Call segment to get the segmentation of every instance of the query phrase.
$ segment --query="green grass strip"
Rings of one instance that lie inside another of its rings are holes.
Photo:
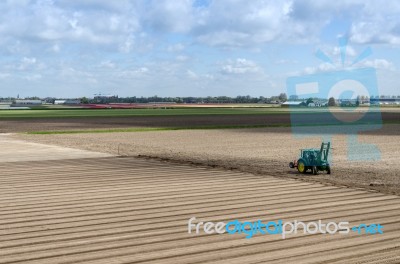
[[[184,130],[199,130],[204,129],[208,130],[215,129],[235,129],[258,128],[283,127],[291,127],[292,124],[284,123],[282,124],[274,124],[252,125],[221,125],[199,126],[175,127],[166,127],[144,128],[128,128],[106,129],[75,130],[49,131],[39,131],[27,132],[26,134],[44,135],[59,134],[73,134],[96,133],[109,133],[132,132],[142,132],[161,131]],[[382,124],[382,123],[374,123],[358,122],[360,123],[336,124],[308,124],[298,125],[295,127],[311,127],[334,126],[338,126],[367,125],[378,125]],[[396,121],[388,121],[383,123],[383,124],[389,125],[392,124],[400,124],[400,122]]]
[[[271,125],[226,125],[204,126],[182,127],[166,127],[144,128],[129,128],[107,129],[83,130],[75,130],[53,131],[39,131],[27,132],[27,134],[40,134],[44,135],[49,134],[69,134],[92,133],[102,133],[125,132],[136,132],[159,131],[183,130],[207,129],[229,129],[252,128],[275,127],[289,127],[291,124],[275,124]]]

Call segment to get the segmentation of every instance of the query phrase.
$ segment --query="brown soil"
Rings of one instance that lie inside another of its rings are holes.
[[[299,175],[296,170],[288,168],[288,163],[298,157],[300,148],[320,147],[321,141],[320,133],[312,137],[294,138],[290,128],[231,129],[215,130],[190,130],[123,133],[79,134],[41,135],[14,135],[15,138],[37,142],[123,155],[149,157],[179,162],[184,162],[235,169],[248,172],[281,177],[296,178],[306,181],[314,181],[329,184],[368,188],[387,193],[400,194],[400,165],[398,161],[400,154],[400,125],[385,125],[381,130],[365,133],[358,137],[359,142],[373,144],[379,147],[381,154],[381,159],[373,161],[349,161],[347,153],[348,147],[352,148],[356,146],[349,146],[345,135],[334,136],[332,140],[332,174],[328,175],[322,172],[316,176],[311,174]],[[367,154],[364,150],[359,152]]]
[[[46,160],[38,161],[0,162],[1,179],[0,206],[0,264],[26,263],[33,264],[83,264],[160,263],[164,264],[205,263],[235,264],[266,263],[270,264],[303,263],[348,264],[373,263],[398,264],[400,259],[400,197],[318,184],[230,171],[132,158],[109,157],[80,159],[76,156],[67,160]],[[349,221],[349,227],[375,223],[383,226],[383,234],[370,234],[351,232],[347,234],[306,234],[301,226],[296,234],[287,234],[284,240],[281,235],[257,234],[250,239],[246,239],[246,234],[207,234],[203,231],[188,233],[188,219],[196,217],[194,224],[211,221],[215,223],[237,220],[242,222],[297,221],[306,223],[320,221],[324,223]],[[27,150],[34,155],[34,147]],[[11,148],[14,142],[8,142]]]

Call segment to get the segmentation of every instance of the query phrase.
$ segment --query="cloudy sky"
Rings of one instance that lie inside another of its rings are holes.
[[[381,94],[400,95],[400,1],[336,0],[303,1],[221,0],[115,0],[45,0],[41,1],[17,0],[0,1],[0,97],[17,96],[91,97],[97,93],[125,96],[200,96],[235,95],[270,96],[286,91],[286,78],[295,75],[310,74],[350,67],[376,67],[378,74],[378,83]],[[339,37],[348,38],[347,61],[341,65],[338,44]],[[350,66],[360,53],[368,47],[372,48],[372,54],[362,61]],[[319,49],[332,59],[333,65],[322,61],[315,56]]]

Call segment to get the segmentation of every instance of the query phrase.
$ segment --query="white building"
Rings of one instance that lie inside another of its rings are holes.
[[[303,102],[299,101],[287,101],[283,103],[280,105],[283,107],[297,107],[301,106]]]
[[[35,105],[42,105],[43,103],[43,101],[41,100],[37,100],[21,99],[16,99],[13,104],[14,105],[20,105],[24,106]]]
[[[74,105],[82,103],[80,99],[66,99],[64,100],[55,100],[54,103],[56,105]]]
[[[0,104],[0,109],[9,109],[12,103],[13,102],[1,101]]]
[[[325,101],[314,101],[316,102],[312,102],[308,104],[308,107],[323,107],[327,106],[328,103]]]

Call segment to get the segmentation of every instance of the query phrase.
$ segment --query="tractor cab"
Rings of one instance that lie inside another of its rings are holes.
[[[314,175],[318,174],[318,171],[326,171],[328,175],[331,173],[330,166],[328,162],[328,158],[330,147],[330,142],[326,143],[322,142],[320,149],[301,149],[300,155],[299,159],[289,163],[289,168],[296,168],[301,173],[306,173],[309,169]]]

